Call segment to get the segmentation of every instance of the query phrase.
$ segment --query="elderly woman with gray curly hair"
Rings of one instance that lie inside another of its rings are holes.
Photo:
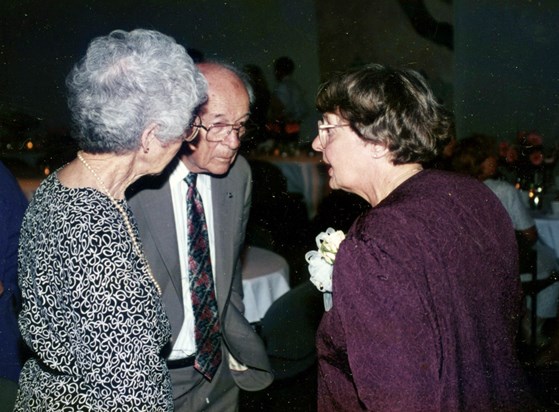
[[[135,221],[124,195],[127,187],[143,175],[160,173],[177,152],[184,140],[190,138],[192,113],[206,98],[207,84],[184,49],[171,38],[156,31],[139,29],[129,32],[118,30],[92,40],[85,56],[68,75],[69,103],[75,128],[74,135],[81,149],[75,159],[49,176],[38,189],[26,213],[22,227],[19,256],[19,280],[24,298],[19,324],[24,340],[35,355],[23,366],[16,406],[16,411],[61,410],[134,410],[167,411],[173,408],[170,380],[161,352],[170,335],[170,326],[160,298],[160,291],[145,257]]]

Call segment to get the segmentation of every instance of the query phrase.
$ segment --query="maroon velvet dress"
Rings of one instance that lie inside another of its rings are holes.
[[[333,308],[324,314],[317,336],[319,362],[318,405],[320,411],[352,411],[363,410],[386,411],[524,411],[532,409],[526,381],[516,356],[515,339],[521,305],[521,291],[517,266],[517,247],[510,219],[498,200],[488,188],[473,179],[435,170],[426,170],[407,180],[379,204],[356,220],[339,250],[333,271]]]

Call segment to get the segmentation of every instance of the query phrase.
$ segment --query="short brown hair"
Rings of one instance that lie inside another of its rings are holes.
[[[337,113],[350,123],[351,127],[363,140],[385,145],[391,153],[393,164],[401,164],[417,162],[424,163],[434,158],[450,140],[451,132],[453,128],[452,116],[437,100],[419,73],[408,69],[395,69],[377,64],[371,64],[361,68],[353,69],[335,76],[320,86],[316,101],[317,109],[321,112]]]

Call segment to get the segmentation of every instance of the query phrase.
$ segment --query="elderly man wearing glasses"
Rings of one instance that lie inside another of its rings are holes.
[[[273,378],[263,343],[243,316],[242,287],[240,255],[249,213],[251,193],[251,174],[247,161],[237,154],[249,120],[249,105],[252,94],[250,87],[239,72],[232,67],[214,63],[202,63],[197,66],[208,81],[208,101],[199,109],[193,125],[199,132],[185,144],[174,161],[160,177],[143,179],[130,193],[130,204],[137,219],[149,262],[162,288],[162,295],[171,324],[172,334],[167,363],[170,370],[176,411],[197,411],[206,410],[233,411],[237,409],[239,388],[250,391],[262,390],[269,385]]]

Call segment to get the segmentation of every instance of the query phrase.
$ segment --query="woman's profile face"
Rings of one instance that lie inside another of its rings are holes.
[[[367,173],[368,168],[366,163],[368,152],[366,149],[367,144],[352,130],[347,121],[336,113],[324,113],[321,124],[319,133],[312,142],[313,149],[318,152],[322,152],[324,163],[328,166],[329,186],[333,189],[340,189],[360,195],[363,193],[363,188],[366,178],[371,172]]]

